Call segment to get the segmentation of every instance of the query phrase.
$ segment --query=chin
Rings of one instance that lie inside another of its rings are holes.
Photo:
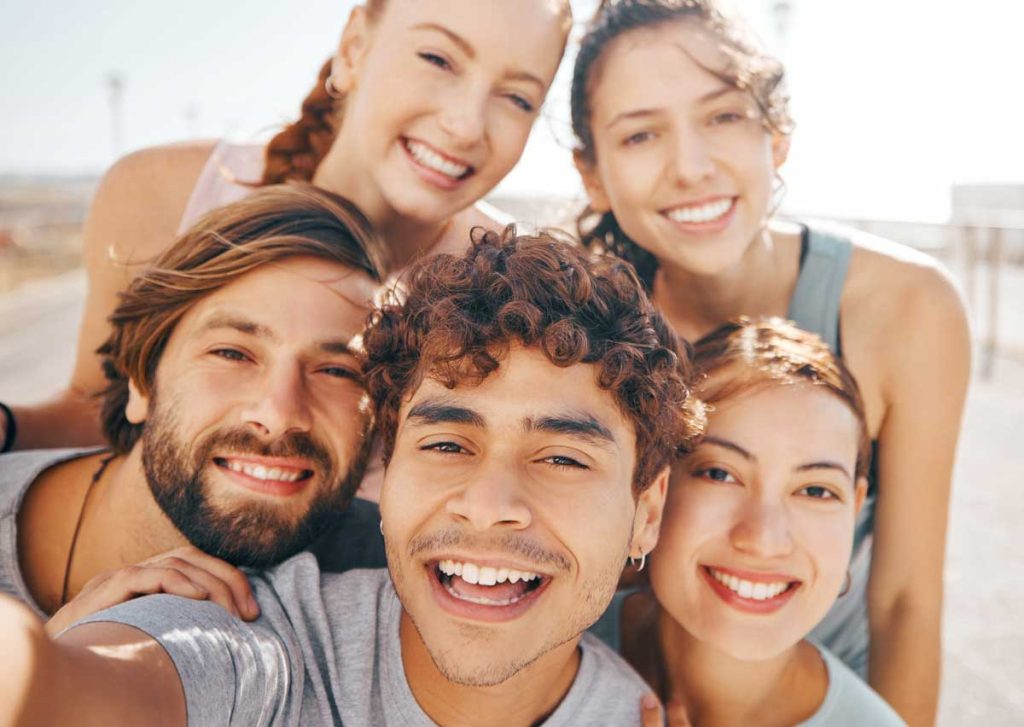
[[[767,661],[777,657],[792,648],[804,638],[806,634],[802,632],[798,634],[782,633],[781,629],[771,627],[768,623],[757,627],[742,629],[722,627],[700,637],[702,641],[713,646],[738,661],[749,662]]]

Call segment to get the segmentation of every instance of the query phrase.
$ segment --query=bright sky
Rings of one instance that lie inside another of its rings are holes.
[[[821,214],[943,220],[948,213],[949,186],[955,182],[1024,182],[1024,116],[1019,71],[1024,68],[1024,4],[1011,0],[794,0],[785,42],[777,36],[770,12],[777,0],[734,0],[769,46],[786,60],[798,129],[785,173],[789,209]],[[4,0],[0,5],[0,66],[3,76],[3,112],[0,116],[0,172],[98,172],[114,159],[106,78],[114,70],[124,78],[123,151],[194,136],[229,136],[238,140],[259,140],[293,115],[339,35],[352,0],[303,0],[301,7],[278,0],[145,2],[134,0]],[[568,68],[564,67],[522,161],[500,188],[502,193],[576,195],[581,192],[567,148]],[[595,0],[572,0],[579,20],[589,17]]]

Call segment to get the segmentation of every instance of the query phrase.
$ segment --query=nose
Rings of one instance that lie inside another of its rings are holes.
[[[704,181],[713,175],[715,168],[715,162],[708,141],[695,131],[678,133],[672,154],[673,173],[678,183],[685,186],[694,186]]]
[[[312,419],[306,384],[301,367],[296,363],[289,363],[267,368],[259,385],[255,387],[250,400],[242,412],[242,418],[245,424],[269,439],[276,439],[288,433],[309,431]]]
[[[783,503],[779,503],[753,499],[743,507],[730,534],[733,545],[736,549],[762,559],[782,557],[791,554],[794,545],[789,519],[789,515]]]
[[[442,100],[442,107],[439,113],[439,127],[455,146],[462,148],[470,148],[480,141],[485,134],[487,110],[489,95],[484,89],[477,88],[467,82]]]
[[[532,513],[524,494],[521,477],[513,468],[496,463],[489,467],[481,467],[470,475],[470,479],[446,503],[447,512],[470,527],[482,531],[495,527],[507,527],[513,529],[523,529],[531,525]]]

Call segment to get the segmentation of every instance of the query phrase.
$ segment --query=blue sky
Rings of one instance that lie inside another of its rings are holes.
[[[733,0],[769,44],[786,59],[798,128],[786,172],[791,210],[837,215],[941,219],[948,213],[948,188],[954,182],[1024,182],[1024,146],[1019,137],[1024,121],[1018,72],[1024,67],[1024,4],[1002,0],[857,0],[795,0],[785,43],[775,33],[770,11],[776,0]],[[332,51],[352,2],[348,0],[304,0],[301,5],[263,0],[240,2],[181,0],[175,4],[121,0],[5,0],[0,5],[0,45],[4,106],[0,121],[0,171],[97,172],[114,159],[106,79],[111,70],[121,73],[125,83],[123,150],[200,135],[259,140],[294,115],[322,60]],[[500,189],[505,193],[578,194],[580,189],[564,145],[567,93],[564,69],[522,162]],[[573,0],[578,19],[588,16],[594,0]]]

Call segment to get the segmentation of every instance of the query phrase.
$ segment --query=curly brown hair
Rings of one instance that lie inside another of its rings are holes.
[[[364,273],[379,282],[387,271],[386,250],[360,211],[350,202],[334,194],[304,183],[263,187],[242,200],[213,211],[200,219],[120,294],[120,302],[110,317],[112,334],[98,350],[109,386],[102,392],[101,422],[106,438],[116,453],[127,453],[141,437],[144,425],[130,422],[125,416],[129,379],[145,394],[151,393],[161,355],[177,323],[196,302],[260,266],[294,256],[310,256],[334,262]]]
[[[439,255],[429,257],[409,271],[400,299],[397,295],[375,312],[364,335],[366,383],[376,411],[376,421],[386,463],[393,452],[400,407],[427,375],[452,388],[462,383],[478,383],[498,368],[510,345],[539,348],[554,365],[565,367],[580,363],[595,365],[599,386],[609,391],[636,432],[637,462],[633,480],[634,493],[642,492],[676,455],[688,450],[703,427],[703,408],[689,393],[690,359],[679,347],[676,336],[651,304],[631,267],[614,257],[595,255],[551,235],[519,236],[511,225],[502,234],[475,229],[470,251],[465,256]]]
[[[712,409],[718,403],[766,385],[808,384],[823,387],[843,401],[855,416],[859,429],[856,477],[867,476],[871,461],[871,443],[867,428],[863,401],[856,381],[842,361],[817,335],[801,330],[792,323],[776,317],[753,319],[741,317],[719,327],[693,345],[693,361],[700,380],[697,387],[700,398]]]

